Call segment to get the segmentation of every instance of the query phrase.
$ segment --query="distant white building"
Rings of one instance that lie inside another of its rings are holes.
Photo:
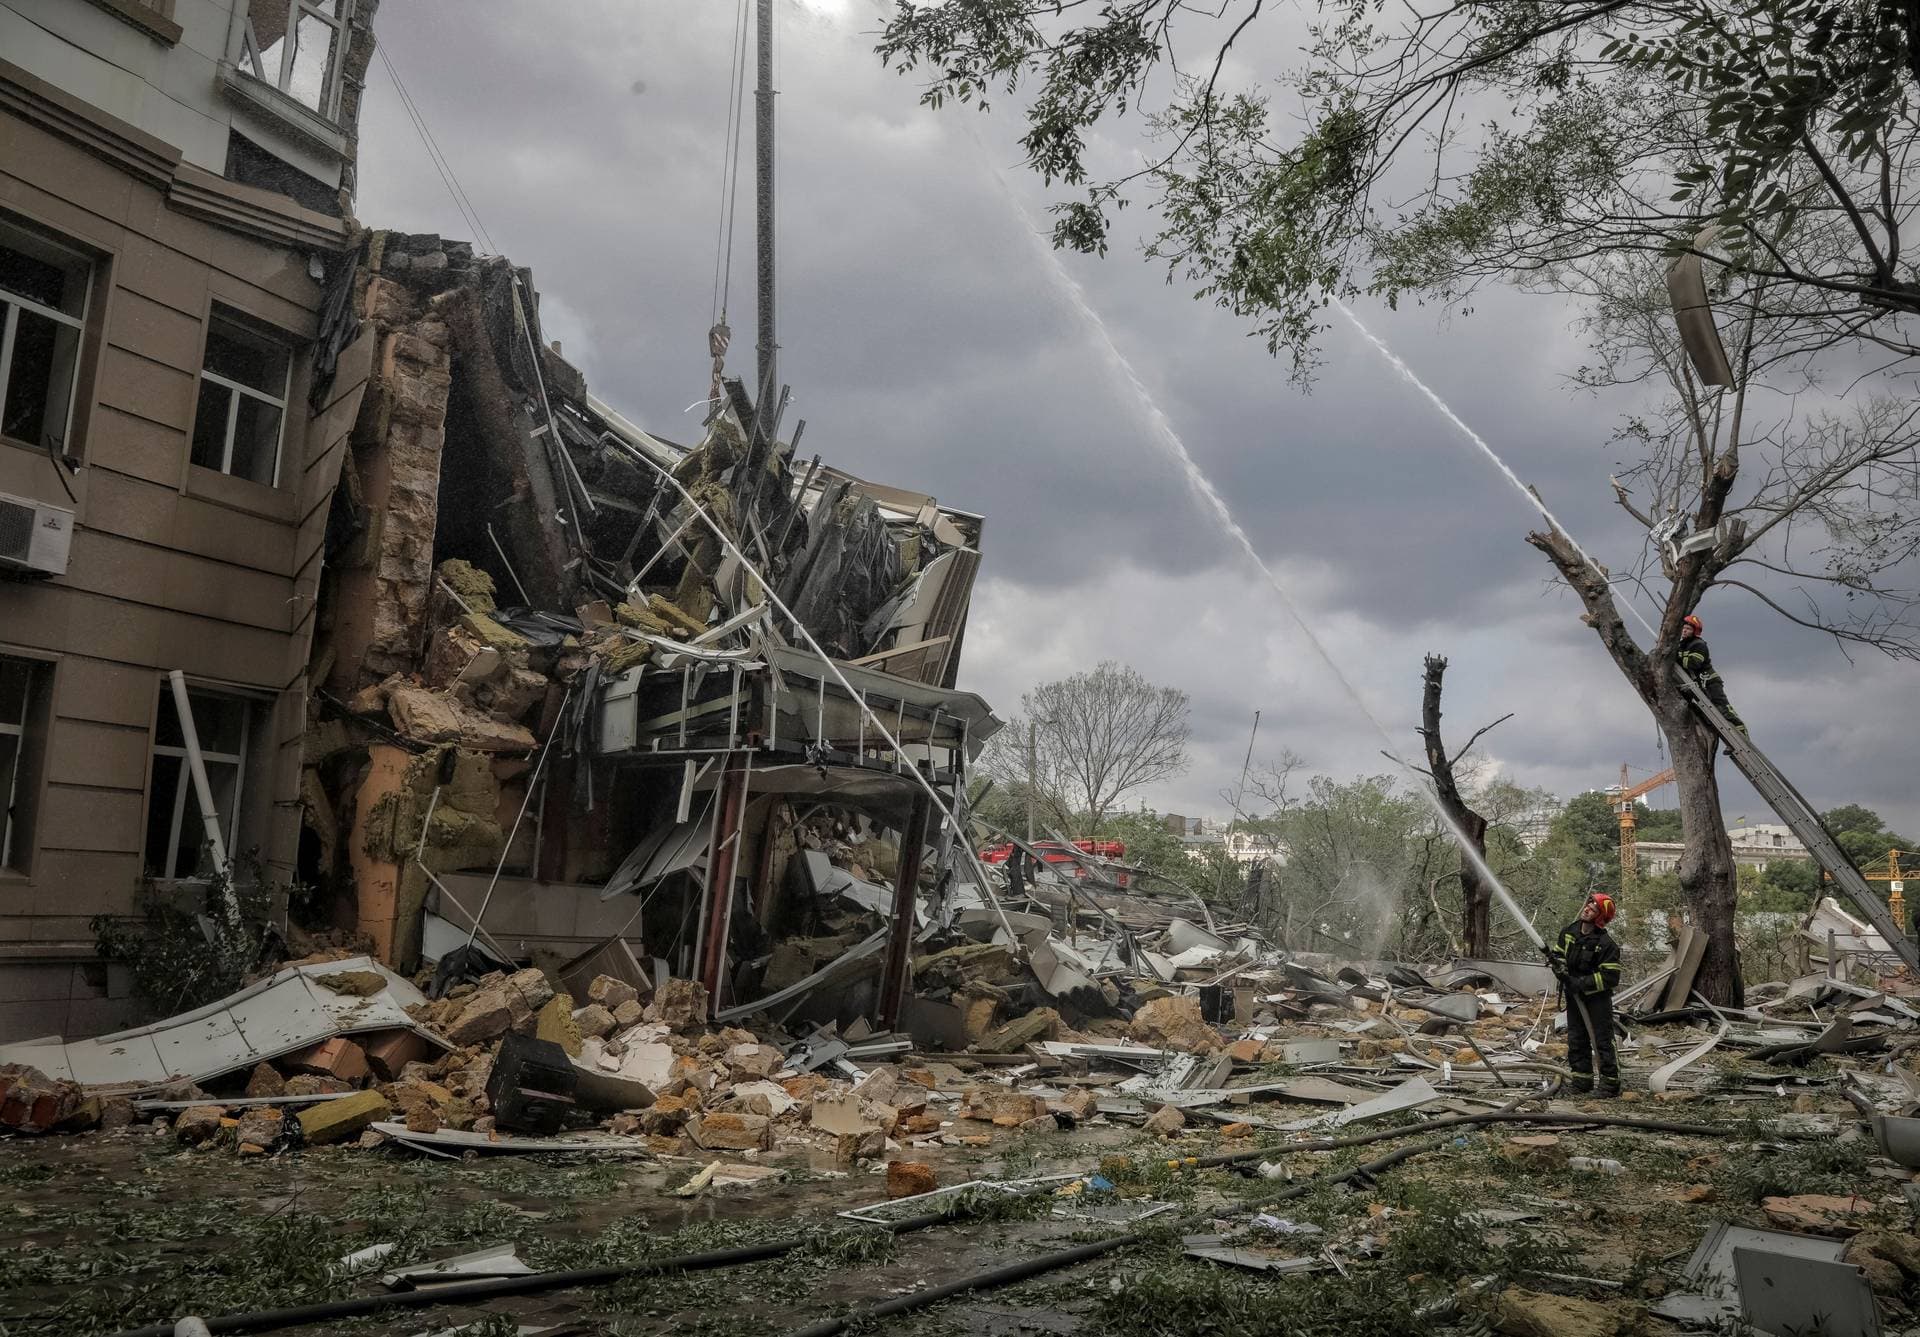
[[[1244,830],[1235,830],[1224,836],[1224,849],[1229,858],[1242,867],[1249,867],[1257,863],[1286,864],[1287,850],[1285,844],[1268,835]]]
[[[1785,825],[1768,823],[1745,825],[1728,829],[1735,865],[1763,869],[1770,863],[1786,861],[1809,861],[1812,857],[1802,842]],[[1639,867],[1642,874],[1655,875],[1676,871],[1685,847],[1684,842],[1638,841],[1637,846]]]
[[[1530,852],[1537,850],[1550,836],[1554,825],[1562,810],[1554,806],[1519,815],[1509,824],[1523,847]]]
[[[1190,818],[1178,815],[1167,815],[1163,820],[1168,830],[1180,840],[1184,853],[1195,862],[1204,862],[1212,851],[1222,851],[1238,866],[1247,867],[1264,862],[1284,865],[1287,853],[1283,844],[1264,834],[1238,829],[1229,831],[1219,823],[1210,823],[1202,818]]]
[[[1730,828],[1727,834],[1737,849],[1746,848],[1777,851],[1776,858],[1805,859],[1810,857],[1808,850],[1796,835],[1786,825],[1775,823],[1757,823]]]

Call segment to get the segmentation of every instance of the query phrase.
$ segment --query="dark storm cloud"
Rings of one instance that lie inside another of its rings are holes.
[[[781,373],[809,425],[805,445],[840,466],[987,515],[986,565],[970,628],[963,682],[1009,714],[1032,683],[1115,657],[1194,697],[1194,764],[1187,778],[1146,797],[1165,808],[1223,813],[1219,790],[1237,778],[1252,710],[1262,710],[1260,756],[1292,748],[1317,769],[1345,775],[1389,771],[1377,737],[1263,584],[1196,505],[1034,251],[1048,201],[1021,171],[1012,116],[928,112],[843,20],[856,5],[783,3],[780,114]],[[1314,393],[1301,395],[1244,325],[1140,260],[1123,235],[1105,262],[1067,258],[1097,311],[1400,752],[1413,752],[1422,653],[1450,654],[1447,727],[1462,731],[1515,711],[1481,748],[1515,780],[1566,794],[1608,783],[1622,762],[1658,766],[1651,723],[1524,535],[1538,518],[1412,389],[1344,326],[1330,329]],[[697,0],[533,6],[477,1],[383,6],[380,36],[496,242],[535,273],[545,321],[602,396],[668,438],[690,439],[706,383],[733,6]],[[1549,299],[1493,292],[1468,316],[1421,308],[1362,314],[1550,503],[1593,553],[1619,572],[1630,568],[1639,538],[1607,491],[1615,406],[1571,392],[1564,377],[1582,360],[1571,311]],[[1857,799],[1918,830],[1909,741],[1887,722],[1914,715],[1913,669],[1864,657],[1857,668],[1731,590],[1709,603],[1716,652],[1757,735],[1817,804]],[[470,236],[376,62],[363,126],[360,213],[369,224]],[[751,375],[754,335],[750,135],[731,279],[732,371]],[[1280,69],[1297,34],[1276,26],[1238,68]],[[1132,122],[1095,148],[1115,162],[1133,162]],[[1727,784],[1728,815],[1758,810],[1745,788]],[[995,168],[1009,169],[1024,211],[1010,209]]]

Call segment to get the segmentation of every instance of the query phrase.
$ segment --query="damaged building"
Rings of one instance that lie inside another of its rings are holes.
[[[722,1007],[809,975],[833,934],[822,909],[867,901],[891,915],[899,885],[932,888],[939,870],[899,856],[900,832],[925,830],[933,794],[956,802],[967,762],[997,725],[984,701],[955,688],[982,521],[921,494],[859,480],[798,449],[804,424],[718,380],[707,424],[692,447],[650,435],[601,401],[543,336],[532,275],[456,241],[365,231],[351,218],[356,124],[373,41],[374,1],[5,0],[0,6],[0,388],[0,795],[0,1038],[108,1031],[139,1013],[123,972],[99,961],[93,918],[134,914],[146,889],[189,893],[226,873],[273,889],[282,925],[293,886],[314,920],[407,972],[470,945],[479,956],[554,964],[616,938],[658,973],[698,978]]]
[[[791,983],[779,940],[812,935],[822,906],[862,892],[891,915],[897,886],[915,905],[922,872],[900,858],[901,832],[928,830],[932,793],[958,803],[967,762],[998,724],[983,701],[954,687],[982,522],[919,494],[863,482],[798,453],[770,412],[763,421],[737,382],[726,382],[700,444],[687,448],[645,433],[588,392],[582,377],[540,335],[537,296],[525,271],[440,238],[374,233],[367,240],[357,298],[374,364],[333,497],[310,676],[315,685],[304,752],[302,871],[386,962],[408,969],[472,946],[496,960],[555,964],[614,939],[655,960],[649,975],[697,979],[722,1009]],[[816,638],[823,656],[796,634],[783,606]]]

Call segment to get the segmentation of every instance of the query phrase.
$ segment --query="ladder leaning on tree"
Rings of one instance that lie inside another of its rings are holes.
[[[1675,676],[1697,713],[1726,747],[1728,756],[1753,785],[1758,793],[1804,844],[1809,853],[1912,972],[1920,976],[1920,951],[1897,923],[1850,858],[1823,825],[1815,809],[1742,732],[1732,726],[1691,678],[1682,673]]]

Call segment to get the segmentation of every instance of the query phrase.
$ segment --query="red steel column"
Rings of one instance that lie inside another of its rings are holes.
[[[723,1006],[721,995],[725,972],[733,899],[733,883],[738,856],[748,775],[747,764],[750,753],[729,753],[720,779],[719,812],[708,857],[706,920],[698,977],[708,994],[710,1010]]]
[[[909,957],[913,939],[919,877],[931,806],[926,791],[916,790],[907,822],[901,836],[891,931],[888,940],[879,1001],[880,1024],[886,1029],[897,1029],[906,991]]]

